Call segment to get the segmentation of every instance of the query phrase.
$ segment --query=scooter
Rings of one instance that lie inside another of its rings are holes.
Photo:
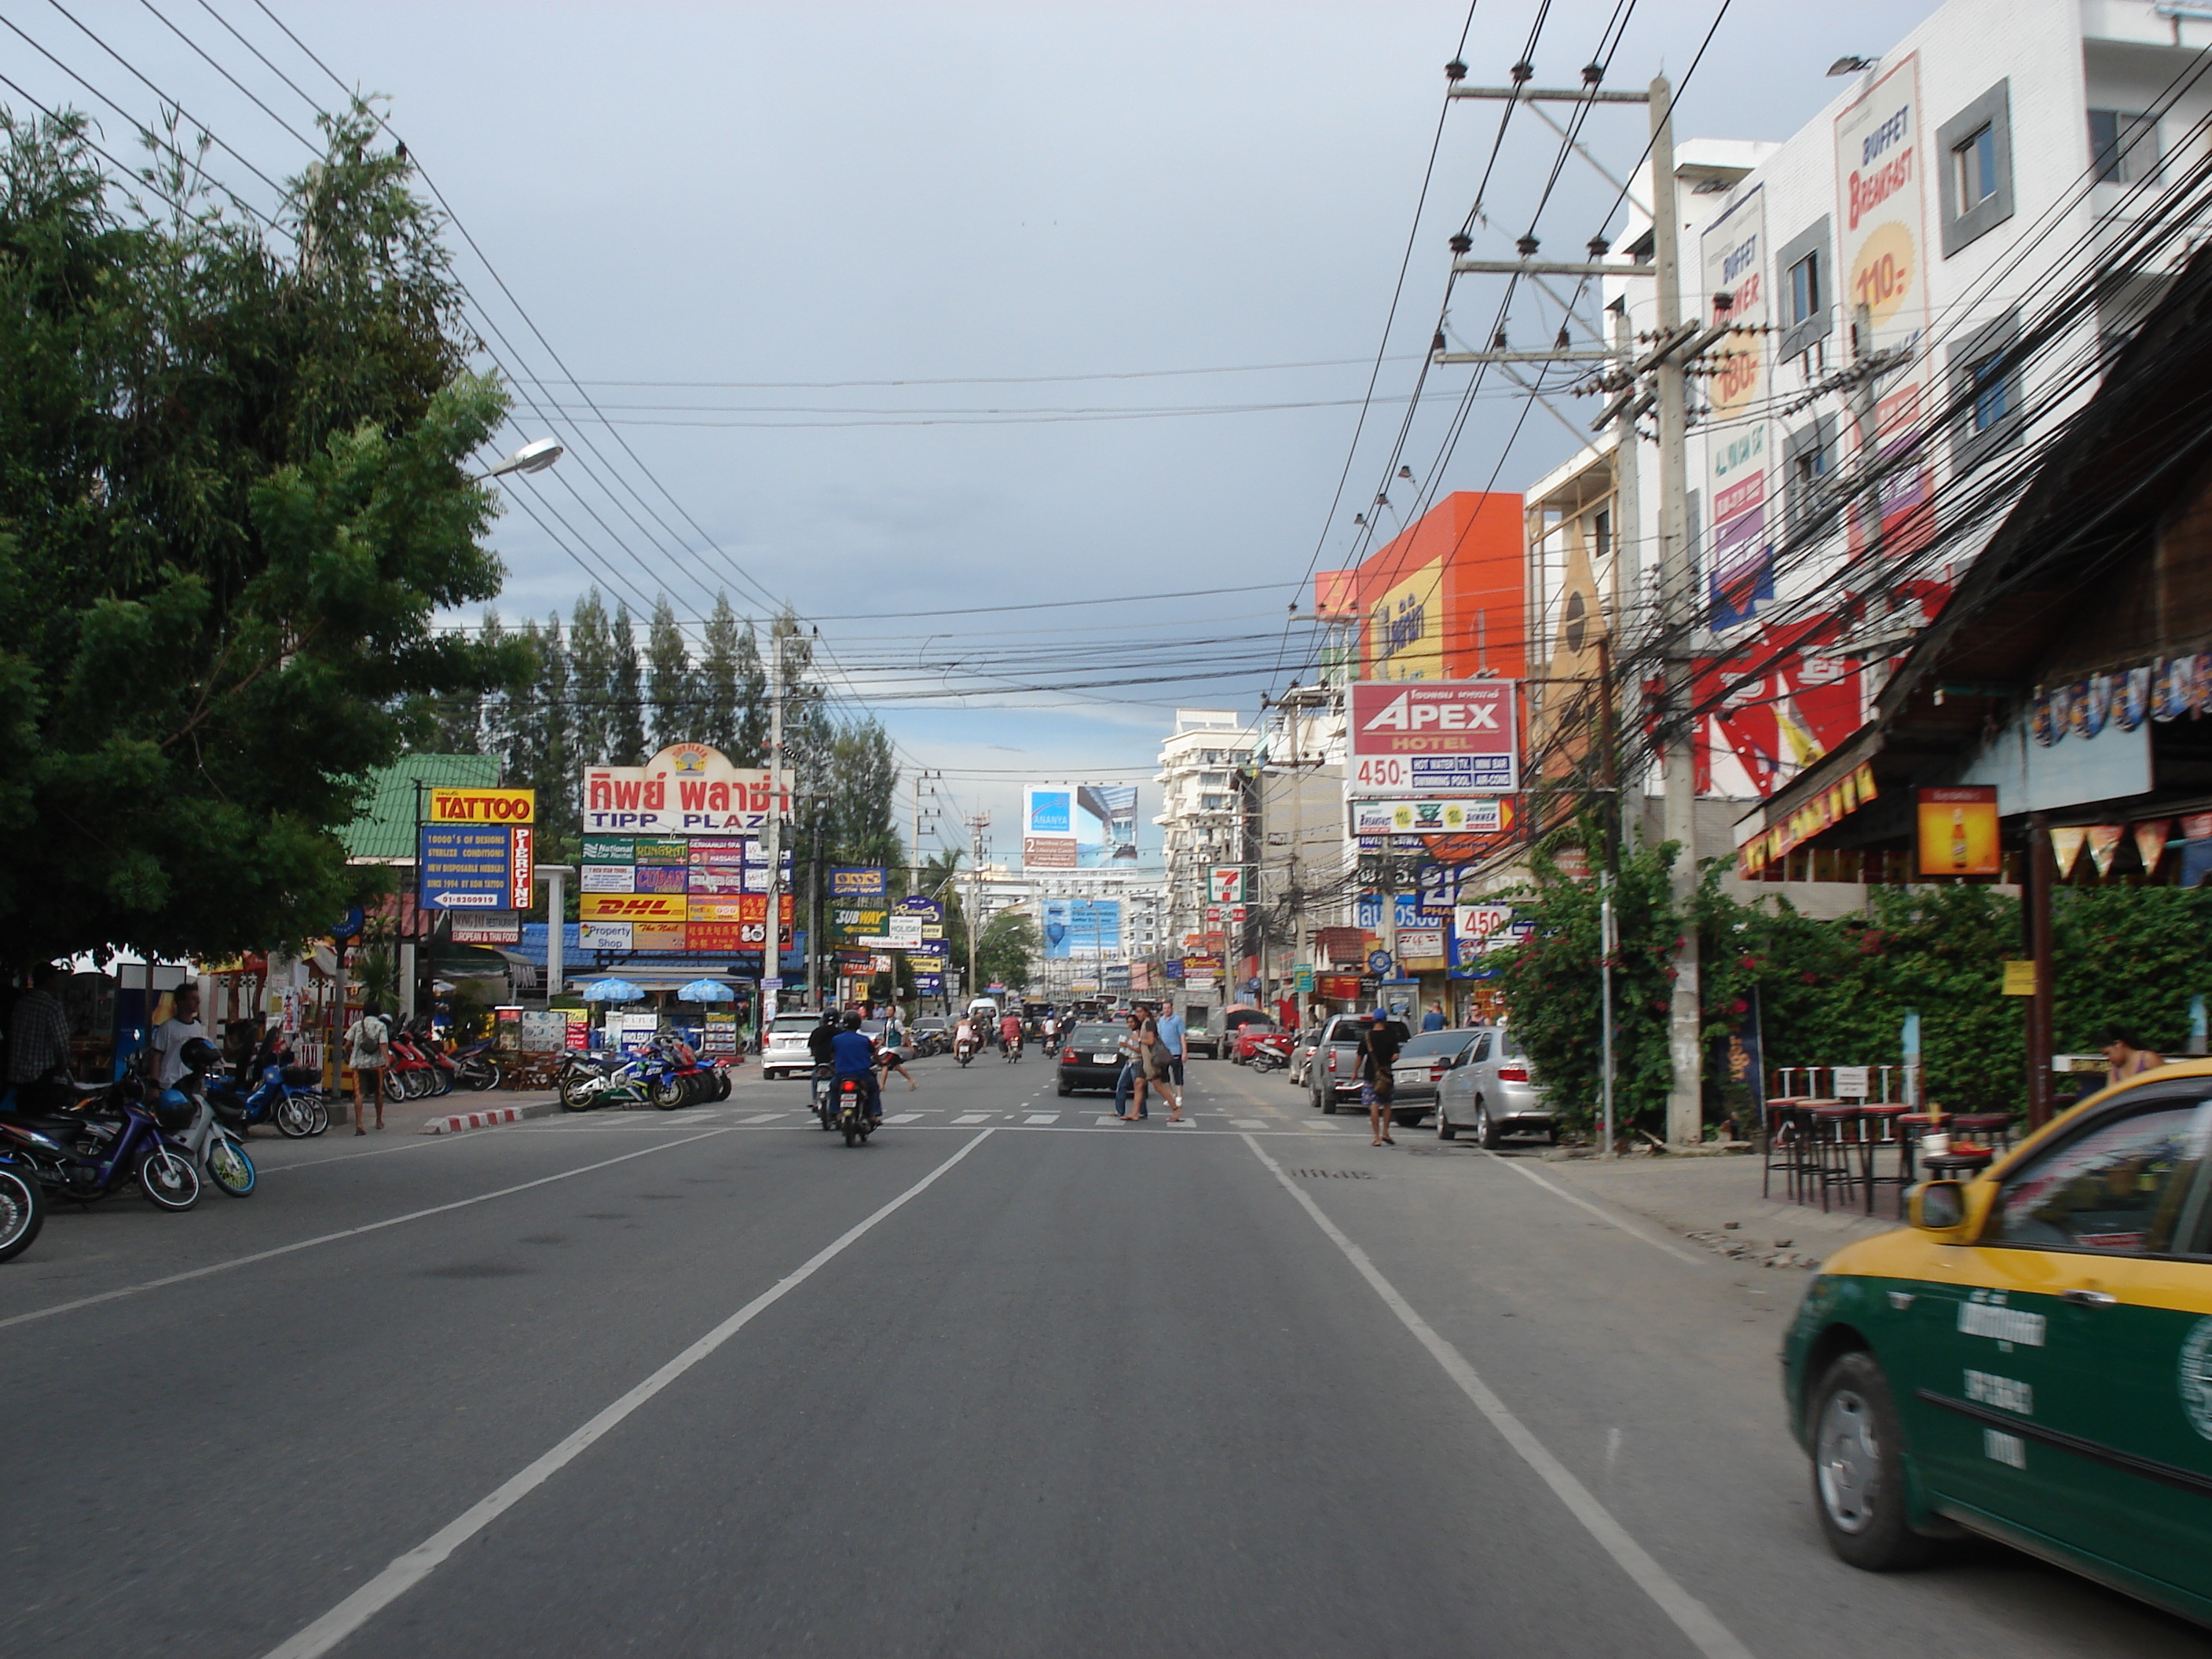
[[[269,1122],[287,1138],[302,1138],[324,1133],[330,1120],[316,1073],[272,1059],[258,1066],[258,1079],[249,1089],[242,1080],[217,1073],[205,1079],[203,1089],[216,1115],[242,1141],[253,1124]]]
[[[473,1091],[487,1091],[498,1088],[501,1079],[501,1068],[494,1056],[493,1039],[485,1038],[459,1050],[451,1057],[455,1081],[462,1087]]]
[[[1008,1043],[1002,1039],[1001,1045],[1002,1059],[1007,1063],[1017,1063],[1022,1056],[1024,1044],[1018,1038]]]
[[[167,1137],[187,1126],[195,1109],[191,1102],[176,1091],[165,1091],[149,1109],[137,1098],[143,1086],[133,1077],[109,1085],[97,1110],[35,1116],[12,1115],[5,1124],[16,1167],[27,1166],[38,1182],[51,1193],[88,1206],[134,1180],[157,1208],[179,1212],[194,1206],[199,1195],[200,1183],[194,1160]]]
[[[973,1042],[964,1041],[956,1044],[954,1053],[958,1065],[964,1068],[969,1066],[975,1054],[975,1046]]]
[[[206,1088],[204,1077],[188,1071],[174,1088],[161,1095],[156,1105],[175,1109],[172,1096],[190,1103],[190,1118],[183,1127],[173,1132],[173,1139],[222,1194],[240,1199],[252,1193],[258,1178],[255,1168],[239,1136],[221,1121]],[[280,1075],[282,1067],[270,1067]]]

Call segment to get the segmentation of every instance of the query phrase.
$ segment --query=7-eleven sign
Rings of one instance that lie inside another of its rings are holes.
[[[1208,900],[1212,904],[1237,904],[1243,902],[1245,870],[1241,866],[1217,866],[1212,869]]]

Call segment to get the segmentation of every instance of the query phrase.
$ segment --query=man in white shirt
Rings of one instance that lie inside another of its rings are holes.
[[[186,1070],[181,1057],[181,1050],[189,1041],[206,1036],[200,1018],[198,987],[188,981],[173,992],[172,1017],[155,1027],[148,1045],[154,1057],[154,1085],[157,1091],[172,1088]]]

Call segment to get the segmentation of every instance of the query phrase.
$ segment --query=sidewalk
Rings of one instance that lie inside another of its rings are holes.
[[[384,1103],[383,1115],[386,1133],[411,1134],[420,1133],[428,1121],[492,1108],[520,1107],[527,1118],[549,1115],[559,1111],[557,1097],[552,1091],[455,1091],[445,1096]],[[332,1134],[351,1127],[353,1103],[349,1092],[342,1097],[334,1091],[328,1097]],[[376,1117],[373,1107],[367,1116],[372,1127]]]
[[[1895,1230],[1901,1224],[1892,1218],[1866,1216],[1862,1209],[1821,1209],[1760,1196],[1761,1159],[1739,1155],[1650,1155],[1604,1161],[1586,1158],[1544,1160],[1544,1173],[1565,1186],[1644,1218],[1717,1252],[1765,1267],[1811,1269],[1827,1255],[1852,1240]],[[1782,1193],[1778,1175],[1773,1192]]]

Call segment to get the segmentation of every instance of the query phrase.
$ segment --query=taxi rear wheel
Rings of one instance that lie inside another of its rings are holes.
[[[1887,1571],[1915,1565],[1929,1559],[1932,1542],[1911,1528],[1906,1509],[1902,1434],[1887,1380],[1872,1355],[1856,1351],[1839,1357],[1823,1377],[1814,1403],[1813,1487],[1816,1510],[1831,1549],[1845,1563],[1869,1571]]]

